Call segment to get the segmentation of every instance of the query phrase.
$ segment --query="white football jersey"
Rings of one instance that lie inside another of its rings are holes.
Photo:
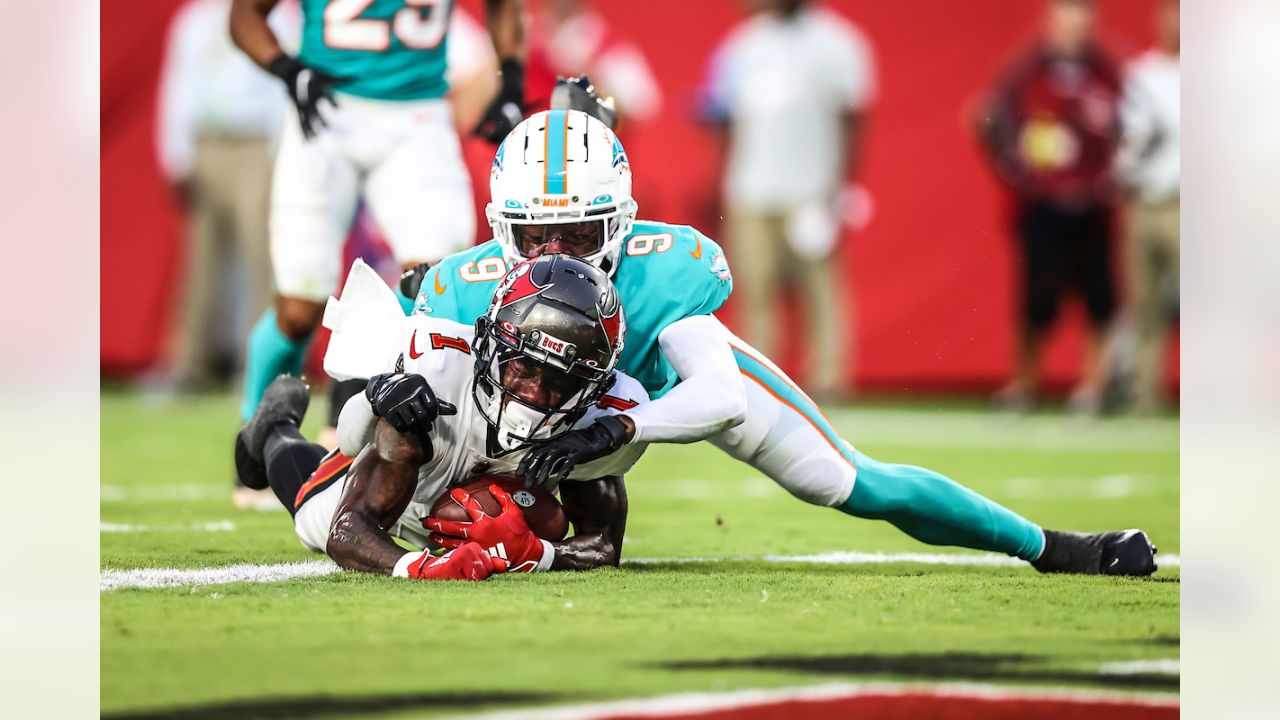
[[[430,430],[435,456],[420,468],[417,486],[410,504],[391,534],[425,545],[425,533],[420,521],[429,515],[434,503],[449,489],[467,484],[475,476],[485,474],[513,474],[528,448],[490,455],[490,427],[473,399],[475,357],[473,353],[474,327],[428,316],[416,315],[405,318],[401,340],[386,364],[385,372],[416,373],[426,378],[437,398],[455,406],[458,414],[438,417]],[[376,418],[363,392],[346,403],[339,420],[338,430],[342,453],[354,457],[371,439]],[[622,412],[648,400],[648,395],[637,380],[618,372],[617,380],[600,403],[589,409],[574,428],[585,427],[601,416]],[[623,475],[642,456],[647,444],[628,444],[607,457],[574,468],[569,480],[587,480],[612,475]]]

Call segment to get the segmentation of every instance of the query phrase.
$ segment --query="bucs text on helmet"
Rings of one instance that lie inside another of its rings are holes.
[[[483,417],[496,430],[499,444],[508,451],[526,444],[548,440],[568,430],[600,399],[614,382],[616,365],[625,341],[625,317],[615,288],[605,273],[584,260],[556,253],[521,263],[508,272],[498,288],[486,314],[476,321],[476,357],[474,398]]]
[[[485,215],[511,266],[542,253],[555,241],[560,241],[561,251],[569,251],[611,274],[616,270],[625,237],[630,233],[636,214],[629,160],[617,136],[603,122],[579,110],[555,109],[534,114],[514,128],[497,150],[491,170],[490,188],[491,196]]]

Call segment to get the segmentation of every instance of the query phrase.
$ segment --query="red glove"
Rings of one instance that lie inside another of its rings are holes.
[[[416,557],[412,555],[406,556],[407,564],[403,571],[411,578],[429,580],[461,580],[480,581],[485,579],[494,572],[503,572],[506,568],[505,561],[491,557],[478,543],[464,543],[438,557],[425,552]],[[393,571],[393,575],[401,574]],[[397,570],[401,569],[398,563]]]
[[[487,549],[489,554],[508,563],[507,571],[524,572],[549,569],[554,553],[552,546],[532,533],[520,509],[506,492],[495,484],[489,486],[489,491],[501,506],[501,513],[495,517],[487,515],[479,503],[462,489],[453,489],[450,494],[451,498],[465,510],[474,522],[467,523],[430,518],[423,520],[424,527],[433,531],[430,536],[432,542],[449,549],[477,543]]]

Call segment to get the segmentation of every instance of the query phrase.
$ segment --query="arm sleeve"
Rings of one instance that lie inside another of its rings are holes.
[[[371,441],[376,420],[371,406],[363,391],[350,398],[343,407],[338,419],[337,432],[340,452],[347,457],[355,457]]]
[[[723,325],[712,315],[698,315],[672,323],[659,336],[658,341],[661,351],[680,377],[680,382],[662,397],[644,404],[625,413],[637,425],[633,443],[665,442],[682,443],[696,442],[734,427],[744,421],[746,410],[746,392]]]

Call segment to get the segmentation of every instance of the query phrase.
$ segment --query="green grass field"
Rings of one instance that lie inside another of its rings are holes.
[[[838,681],[952,681],[1177,693],[1177,674],[1102,672],[1105,664],[1179,657],[1179,570],[1165,566],[1151,579],[1042,576],[1025,566],[922,563],[839,564],[768,558],[854,551],[869,553],[975,553],[921,545],[889,526],[806,505],[708,445],[653,447],[628,479],[631,509],[622,568],[587,573],[497,577],[486,583],[428,583],[344,573],[288,581],[106,590],[101,593],[101,708],[106,717],[416,717],[654,695],[680,691],[790,686]],[[875,458],[930,466],[1052,528],[1089,530],[1142,526],[1167,556],[1179,552],[1178,427],[1176,419],[1079,421],[1049,414],[1012,421],[966,407],[892,406],[834,409],[829,415],[849,440]],[[140,568],[211,568],[243,563],[288,563],[318,559],[299,545],[285,512],[236,511],[230,503],[231,437],[236,421],[233,398],[219,395],[167,403],[124,392],[104,391],[101,414],[101,566],[104,571]],[[317,399],[306,428],[313,433],[324,401]]]

